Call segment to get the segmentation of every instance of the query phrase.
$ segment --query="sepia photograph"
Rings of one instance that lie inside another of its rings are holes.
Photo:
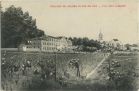
[[[0,37],[1,53],[0,57],[1,61],[0,63],[1,71],[1,85],[0,91],[139,91],[139,2],[136,0],[2,0],[0,3]]]

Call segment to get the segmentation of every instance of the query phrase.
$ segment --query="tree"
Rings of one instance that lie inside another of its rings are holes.
[[[138,47],[138,45],[136,44],[132,44],[133,47]]]
[[[82,38],[76,38],[78,37],[70,38],[72,37],[68,38],[71,40],[74,46],[78,46],[78,50],[81,51],[87,51],[91,52],[96,51],[96,50],[101,48],[101,44],[99,42],[92,39],[91,40],[86,37]]]
[[[2,17],[1,20],[1,27],[2,25],[1,31],[2,29],[1,34],[2,36],[1,37],[2,39],[1,40],[2,46],[3,48],[18,47],[20,43],[26,41],[31,38],[43,36],[44,34],[45,33],[41,30],[37,29],[36,24],[36,19],[32,19],[32,15],[31,17],[28,12],[26,12],[24,13],[20,7],[16,7],[12,5],[13,6],[11,6],[4,11],[4,13],[2,10],[1,17]]]
[[[129,44],[125,44],[126,49],[129,50],[130,50],[130,46],[132,45]]]

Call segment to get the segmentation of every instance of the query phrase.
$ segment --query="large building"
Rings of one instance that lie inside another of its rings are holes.
[[[125,50],[125,48],[121,41],[118,40],[118,39],[114,39],[108,42],[108,46],[114,49],[119,50]]]
[[[19,50],[22,51],[36,51],[51,52],[59,52],[57,51],[62,52],[67,52],[72,51],[72,41],[68,39],[65,37],[58,37],[48,36],[49,35],[38,38],[35,38],[27,41],[29,42],[26,44],[22,44],[19,46]]]

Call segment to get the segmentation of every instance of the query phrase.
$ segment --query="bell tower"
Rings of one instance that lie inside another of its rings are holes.
[[[98,39],[100,42],[103,41],[103,35],[101,31],[101,29],[99,33]]]

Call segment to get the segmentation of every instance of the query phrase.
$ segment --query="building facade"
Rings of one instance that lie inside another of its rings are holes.
[[[114,49],[119,50],[125,50],[125,48],[121,41],[118,40],[118,39],[114,39],[108,42],[108,46]]]
[[[47,36],[43,36],[43,37],[31,39],[30,41],[29,39],[27,44],[22,44],[19,46],[19,50],[22,51],[35,51],[50,52],[67,52],[72,51],[72,41],[68,39],[65,37],[59,37]]]

